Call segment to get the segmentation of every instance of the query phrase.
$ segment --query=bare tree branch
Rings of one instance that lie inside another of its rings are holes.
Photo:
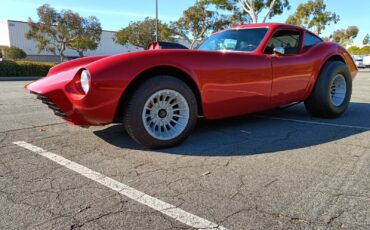
[[[270,15],[271,14],[276,3],[276,0],[273,0],[270,5],[268,10],[264,17],[263,21],[262,21],[263,23],[266,22],[267,19]]]

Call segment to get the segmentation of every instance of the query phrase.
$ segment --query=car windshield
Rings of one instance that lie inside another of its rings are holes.
[[[255,50],[259,45],[263,39],[268,29],[266,28],[253,28],[249,29],[236,29],[226,30],[215,34],[206,39],[202,45],[197,50],[220,51],[218,50],[225,51],[245,51],[250,52]]]

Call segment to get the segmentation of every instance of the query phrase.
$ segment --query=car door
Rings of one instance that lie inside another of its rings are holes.
[[[280,29],[273,34],[273,35],[270,39],[264,51],[265,54],[270,56],[272,64],[272,68],[273,76],[271,94],[271,104],[277,106],[293,102],[302,100],[305,94],[306,89],[308,85],[313,68],[312,62],[307,59],[301,48],[303,39],[302,38],[304,32],[298,29]],[[273,50],[278,47],[284,48],[284,54],[274,54]]]
[[[272,77],[271,61],[264,54],[253,52],[257,47],[261,45],[261,41],[269,29],[262,27],[261,28],[243,29],[233,29],[224,31],[209,38],[200,48],[201,51],[204,47],[204,52],[197,51],[196,55],[192,55],[189,61],[196,72],[200,81],[203,104],[203,113],[209,119],[215,119],[234,116],[263,110],[270,107],[270,97]]]
[[[214,52],[204,56],[197,67],[198,71],[198,75],[201,80],[202,89],[201,90],[204,106],[203,111],[208,119],[216,119],[250,113],[263,110],[270,107],[270,96],[272,76],[271,63],[264,55],[257,55],[240,52]],[[212,63],[208,62],[210,59]]]

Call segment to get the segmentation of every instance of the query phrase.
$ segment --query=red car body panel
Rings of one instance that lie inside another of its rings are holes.
[[[300,54],[276,56],[264,54],[263,50],[271,36],[280,28],[300,30],[302,34],[308,32],[302,28],[281,24],[256,24],[254,25],[239,26],[233,29],[239,29],[257,27],[267,27],[269,30],[258,48],[253,52],[231,52],[187,50],[182,49],[174,50],[149,50],[111,56],[90,57],[78,59],[58,65],[50,70],[47,76],[26,86],[28,90],[39,95],[45,100],[50,100],[53,109],[62,114],[64,119],[73,124],[85,126],[94,125],[105,125],[113,122],[117,113],[118,106],[129,85],[144,72],[153,68],[174,68],[184,73],[181,77],[188,77],[194,84],[199,95],[203,114],[207,119],[217,119],[261,111],[297,101],[303,101],[310,95],[321,69],[327,60],[334,57],[340,58],[345,61],[354,79],[357,69],[347,51],[336,44],[323,42],[307,50],[302,49]],[[90,91],[85,95],[81,88],[79,81],[80,74],[83,69],[87,69],[91,77]]]

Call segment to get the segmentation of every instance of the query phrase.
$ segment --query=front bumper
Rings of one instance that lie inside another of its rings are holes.
[[[27,89],[51,109],[55,114],[63,119],[68,123],[81,126],[90,126],[105,125],[110,123],[115,119],[116,108],[121,94],[112,95],[112,91],[115,92],[114,90],[107,90],[107,88],[98,83],[94,84],[91,84],[90,90],[87,95],[77,91],[76,88],[76,84],[78,84],[79,74],[82,68],[75,68],[48,76],[30,84],[25,87]]]

